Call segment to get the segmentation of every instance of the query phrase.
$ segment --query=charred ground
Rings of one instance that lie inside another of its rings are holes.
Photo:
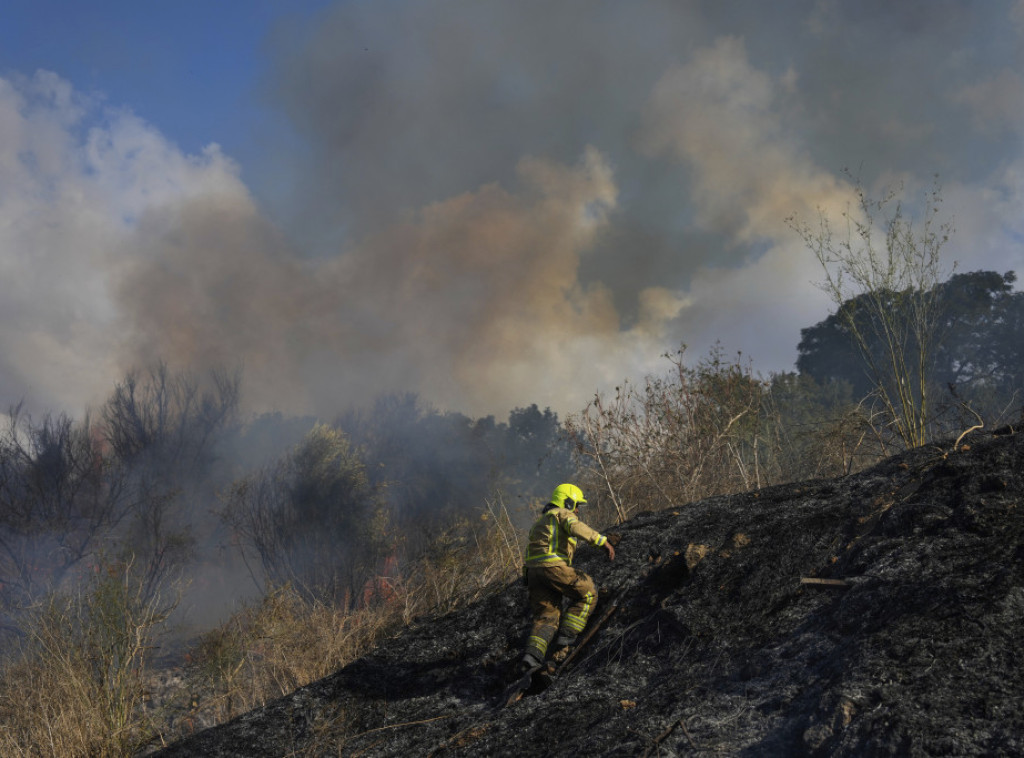
[[[162,756],[407,755],[694,755],[712,752],[736,755],[1018,755],[1024,752],[1024,677],[1020,643],[1024,624],[1024,436],[1006,428],[961,442],[916,449],[854,476],[808,482],[681,505],[678,510],[641,514],[617,530],[623,535],[613,564],[601,552],[584,550],[577,565],[597,579],[604,604],[621,588],[623,601],[570,670],[546,688],[502,710],[494,707],[518,657],[529,622],[525,592],[519,584],[496,588],[492,596],[458,612],[418,622],[362,659],[282,699],[167,748]],[[843,579],[846,586],[801,584],[804,577]]]

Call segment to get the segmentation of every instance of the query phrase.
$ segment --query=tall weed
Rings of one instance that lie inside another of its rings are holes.
[[[0,690],[0,754],[7,756],[87,756],[116,757],[133,755],[156,734],[145,708],[147,656],[159,627],[172,609],[147,592],[126,564],[103,565],[85,591],[77,594],[52,593],[27,612],[19,645],[4,661]]]

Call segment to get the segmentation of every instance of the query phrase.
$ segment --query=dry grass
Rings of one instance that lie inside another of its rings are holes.
[[[189,681],[195,691],[196,707],[201,708],[204,723],[220,723],[325,676],[358,657],[395,626],[399,614],[396,609],[382,606],[350,612],[307,598],[287,585],[274,590],[256,604],[237,613],[223,625],[206,634],[191,654]]]
[[[191,654],[184,683],[159,709],[147,704],[147,687],[154,679],[145,656],[168,613],[154,600],[147,600],[128,566],[110,567],[87,591],[77,595],[54,594],[24,616],[22,640],[3,662],[0,684],[0,755],[19,758],[31,756],[79,756],[120,758],[137,754],[149,744],[166,744],[204,726],[220,723],[323,677],[354,660],[419,616],[448,611],[476,599],[518,572],[522,547],[518,532],[500,499],[490,502],[476,520],[462,519],[443,532],[423,555],[406,566],[400,576],[380,577],[368,583],[368,601],[354,611],[316,600],[287,586],[278,587],[204,636]],[[331,733],[344,731],[343,717],[331,718]]]
[[[171,695],[148,701],[147,688],[157,677],[147,666],[147,652],[168,613],[147,595],[128,565],[109,566],[79,595],[52,595],[18,621],[24,635],[0,663],[0,756],[130,756],[150,745],[174,741],[200,728],[223,722],[328,675],[356,659],[418,617],[449,612],[491,592],[519,575],[525,537],[498,496],[478,512],[460,517],[435,536],[418,556],[404,557],[384,539],[386,524],[365,520],[375,548],[353,564],[352,577],[392,549],[381,575],[347,583],[345,602],[336,605],[330,588],[278,586],[203,637],[190,654],[184,677],[167,689]],[[711,495],[730,493],[803,478],[844,474],[877,459],[881,451],[877,421],[863,410],[795,378],[765,381],[740,362],[726,360],[717,349],[691,369],[676,355],[667,376],[647,378],[642,385],[623,384],[611,398],[598,397],[582,412],[566,420],[565,428],[575,443],[582,483],[592,504],[587,519],[596,528],[626,519],[640,510],[671,508]],[[347,732],[344,713],[331,713],[318,727],[328,741]]]
[[[764,455],[769,440],[761,411],[767,385],[745,365],[724,360],[717,350],[692,369],[684,365],[681,350],[672,361],[672,370],[664,377],[648,376],[641,387],[625,381],[609,399],[599,395],[581,412],[566,419],[566,428],[576,444],[578,457],[588,485],[598,502],[594,512],[606,511],[611,504],[616,522],[625,521],[640,509],[669,508],[712,495],[745,490],[762,485],[767,477]]]
[[[193,710],[174,719],[165,728],[164,739],[171,740],[189,733],[197,724],[218,724],[321,678],[366,654],[372,647],[420,616],[448,612],[493,591],[495,584],[507,581],[519,573],[523,546],[519,532],[500,498],[490,501],[477,520],[460,519],[441,534],[419,558],[406,566],[400,576],[380,577],[372,583],[375,593],[363,607],[350,611],[311,598],[288,585],[280,586],[206,635],[191,653],[188,680]],[[332,722],[332,733],[344,728]]]
[[[169,609],[160,607],[159,599],[146,598],[129,565],[107,567],[85,592],[75,595],[53,594],[27,612],[19,645],[4,661],[0,691],[0,753],[5,756],[82,756],[117,757],[134,755],[155,733],[143,707],[145,695],[146,655],[157,627],[166,619]]]

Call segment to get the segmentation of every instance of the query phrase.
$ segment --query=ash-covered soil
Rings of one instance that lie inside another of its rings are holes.
[[[596,619],[617,589],[623,588],[622,602],[570,669],[545,689],[501,710],[494,707],[520,653],[529,622],[525,590],[518,584],[495,588],[493,596],[461,611],[418,623],[362,660],[261,709],[169,747],[161,756],[522,756],[526,755],[671,756],[715,753],[741,756],[1024,755],[1024,436],[1005,429],[971,438],[954,452],[950,445],[917,449],[855,476],[783,486],[680,506],[677,511],[642,514],[617,529],[623,536],[613,563],[600,550],[584,549],[577,565],[594,576],[603,591]],[[810,577],[845,580],[846,586],[805,584]]]

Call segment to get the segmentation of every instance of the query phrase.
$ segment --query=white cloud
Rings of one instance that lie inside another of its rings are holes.
[[[799,331],[826,316],[829,304],[813,282],[821,278],[816,261],[784,220],[794,214],[813,223],[820,208],[835,219],[854,198],[848,185],[813,159],[797,100],[808,72],[787,61],[773,75],[752,65],[742,39],[724,36],[646,83],[650,91],[639,133],[643,161],[606,135],[611,150],[577,147],[578,162],[552,155],[522,159],[501,183],[486,180],[398,215],[393,206],[382,206],[371,233],[317,259],[305,259],[254,203],[233,162],[213,144],[199,155],[185,155],[153,127],[129,112],[83,95],[53,74],[0,82],[0,385],[3,404],[25,398],[76,412],[103,398],[125,367],[160,358],[197,369],[220,363],[244,365],[246,395],[252,407],[331,412],[386,391],[416,391],[439,405],[471,413],[497,413],[533,401],[566,412],[578,409],[596,390],[660,367],[660,355],[682,339],[698,356],[720,338],[728,352],[739,348],[762,370],[791,368]],[[1022,159],[1010,155],[983,184],[949,183],[946,206],[956,211],[961,267],[1021,268]],[[956,95],[989,123],[1009,124],[1021,84],[1014,74],[1005,72]],[[626,216],[636,223],[636,188],[649,167],[667,160],[679,164],[678,201],[671,197],[672,170],[659,165],[648,198],[666,217],[616,249],[610,231]],[[658,275],[619,281],[633,272],[630,243],[650,239]],[[615,259],[599,282],[582,279],[586,258],[597,251]],[[636,314],[632,327],[625,326],[616,305],[627,301]],[[612,162],[630,174],[633,185],[621,187]],[[679,239],[698,239],[699,251],[678,246]],[[686,227],[684,235],[661,234],[667,226]]]
[[[103,398],[117,374],[118,315],[110,292],[112,277],[130,258],[143,252],[132,243],[135,220],[148,209],[176,198],[211,194],[247,197],[234,168],[214,147],[201,157],[184,156],[153,129],[128,112],[105,108],[98,99],[77,94],[68,83],[50,72],[40,72],[30,78],[0,80],[0,383],[4,387],[3,404],[24,400],[31,405],[81,412],[85,404]]]
[[[679,329],[697,351],[706,350],[716,338],[727,334],[727,349],[741,349],[763,369],[788,369],[778,358],[793,354],[794,334],[824,317],[832,305],[814,283],[823,277],[817,262],[783,220],[791,216],[815,223],[820,210],[835,223],[858,207],[851,186],[814,164],[793,135],[800,132],[778,105],[788,86],[789,74],[780,83],[749,65],[742,41],[728,37],[695,54],[691,62],[668,72],[656,86],[647,110],[643,145],[653,156],[669,155],[692,169],[696,224],[724,235],[736,245],[762,249],[761,255],[740,268],[704,265],[686,290],[675,294],[678,302],[685,304],[678,317]],[[944,252],[944,272],[949,273],[956,258],[960,269],[1024,270],[1024,157],[1019,153],[978,183],[950,182],[943,189],[944,202],[939,221],[953,219],[956,232]],[[974,108],[978,125],[991,130],[1021,127],[1024,98],[1020,77],[1007,71],[957,94],[958,99]],[[877,198],[887,189],[903,187],[904,207],[917,218],[930,181],[907,172],[886,172],[866,191]]]
[[[1024,276],[1024,156],[1019,156],[980,184],[953,183],[943,188],[944,204],[953,216],[955,231],[947,250],[949,261],[956,260],[959,271],[992,270],[1002,273],[1012,270]]]

